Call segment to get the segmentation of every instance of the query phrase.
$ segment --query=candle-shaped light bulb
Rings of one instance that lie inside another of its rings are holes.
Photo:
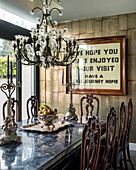
[[[12,84],[12,62],[10,62],[10,81]]]
[[[64,84],[64,68],[62,71],[62,84]]]
[[[7,57],[7,79],[9,79],[9,54]]]

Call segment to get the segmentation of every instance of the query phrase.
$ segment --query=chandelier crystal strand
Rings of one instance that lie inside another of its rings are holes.
[[[64,37],[65,33],[69,30],[66,28],[62,29],[64,30],[59,29],[55,29],[55,27],[58,23],[52,19],[51,13],[55,10],[58,10],[60,17],[62,14],[61,10],[55,7],[56,8],[51,8],[51,6],[52,0],[48,1],[48,0],[44,1],[40,0],[43,6],[42,8],[38,7],[35,7],[29,14],[34,15],[35,10],[39,10],[42,14],[42,18],[36,18],[36,20],[40,22],[39,26],[36,28],[32,28],[30,34],[31,34],[31,38],[24,36],[20,35],[16,35],[15,37],[15,41],[13,43],[14,52],[16,57],[18,56],[22,59],[22,63],[26,65],[37,65],[42,66],[47,68],[51,66],[65,66],[69,65],[75,61],[77,57],[78,53],[78,48],[79,48],[76,37]],[[51,25],[52,29],[48,30],[49,25]],[[60,4],[60,0],[58,0],[59,5]]]

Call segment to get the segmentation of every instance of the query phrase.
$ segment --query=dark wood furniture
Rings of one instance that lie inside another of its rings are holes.
[[[17,114],[16,118],[18,122],[19,120],[19,107],[20,105],[18,99],[17,101],[14,97],[12,98],[11,99],[11,110],[13,115],[15,116],[16,108],[15,106],[17,106]],[[5,109],[7,104],[7,100],[3,105],[2,112],[3,116],[3,120],[5,120]]]
[[[94,115],[93,117],[89,118],[88,123],[86,124],[82,134],[82,138],[81,153],[81,168],[79,169],[83,170],[87,169],[88,170],[95,170],[97,169],[97,165],[98,161],[100,148],[101,136],[101,126],[98,120]],[[95,137],[95,136],[97,130],[97,143]]]
[[[125,165],[125,169],[129,170],[127,169],[129,169],[128,166],[127,161],[129,161],[132,167],[133,170],[134,168],[134,166],[131,160],[129,148],[129,136],[131,125],[133,110],[133,106],[132,99],[129,99],[128,106],[127,121],[125,132],[125,134],[123,146],[123,156]],[[128,160],[127,158],[128,155]]]
[[[85,115],[86,114],[86,118],[87,117],[90,115],[90,116],[95,115],[93,116],[98,116],[99,112],[99,99],[95,96],[92,95],[94,94],[87,94],[87,95],[82,97],[80,102],[81,108],[81,116]],[[86,113],[85,114],[84,115],[83,102],[84,101],[86,100],[86,104],[85,107]],[[94,106],[96,106],[96,109],[94,109]]]
[[[102,162],[100,167],[101,170],[112,169],[113,156],[114,150],[115,141],[116,133],[116,112],[113,107],[110,109],[110,113],[107,116],[106,132],[105,145],[106,146],[101,146],[101,148],[104,147],[104,151],[103,155],[102,160],[99,161]],[[101,152],[103,152],[103,149],[101,149]]]
[[[27,115],[29,120],[30,118],[30,112],[32,116],[32,117],[36,117],[38,113],[39,107],[39,101],[37,97],[38,96],[31,96],[27,101],[26,105],[27,109]]]
[[[114,162],[114,169],[117,170],[118,166],[119,163],[120,165],[120,169],[124,168],[122,166],[122,160],[123,146],[123,142],[125,133],[125,129],[126,115],[126,111],[124,102],[122,102],[121,105],[120,109],[119,122],[119,126],[118,135],[116,139],[115,146]]]
[[[76,170],[75,165],[79,164],[79,168],[80,166],[81,144],[82,133],[84,128],[84,126],[86,123],[86,119],[83,117],[82,125],[80,122],[80,115],[78,121],[72,121],[71,119],[72,126],[64,128],[59,131],[51,133],[41,133],[37,132],[25,131],[20,130],[20,126],[28,125],[32,123],[38,122],[37,118],[31,118],[23,121],[17,122],[18,126],[18,128],[17,132],[21,137],[21,144],[17,144],[13,143],[7,146],[1,146],[0,149],[0,162],[3,164],[0,164],[0,168],[1,170],[3,166],[6,169],[15,170],[13,169],[22,170],[26,169],[39,170],[72,170]],[[101,126],[101,132],[102,134],[106,132],[106,120],[100,120]],[[64,118],[64,114],[57,114],[60,119]],[[0,128],[0,134],[2,134],[2,130]]]

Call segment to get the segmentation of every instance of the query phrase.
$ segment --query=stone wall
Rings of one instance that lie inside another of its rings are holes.
[[[134,107],[130,139],[131,137],[131,142],[136,142],[136,135],[135,131],[136,125],[136,93],[135,95],[136,89],[136,65],[135,67],[136,61],[136,13],[131,14],[119,15],[113,16],[96,18],[83,20],[74,21],[62,23],[59,24],[59,29],[67,27],[70,30],[68,31],[69,35],[75,36],[78,38],[91,38],[95,37],[116,36],[125,35],[127,39],[127,64],[126,68],[127,72],[127,96],[114,96],[98,95],[100,102],[100,116],[106,116],[110,107],[114,106],[118,114],[120,105],[124,100],[127,110],[127,105],[129,98],[132,98]],[[63,67],[53,67],[55,68],[50,68],[46,70],[43,68],[41,68],[40,73],[41,73],[40,78],[40,97],[41,105],[45,103],[53,107],[58,108],[58,113],[65,113],[69,103],[69,98],[70,98],[69,94],[66,94],[66,90],[64,86],[63,87],[61,82],[62,76],[62,71]],[[80,114],[80,99],[83,95],[75,94],[74,93],[73,102],[76,109],[76,114]]]

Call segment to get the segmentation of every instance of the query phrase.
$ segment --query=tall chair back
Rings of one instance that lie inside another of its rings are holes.
[[[114,151],[115,140],[116,134],[116,112],[113,107],[110,109],[110,113],[107,116],[106,134],[105,143],[105,145],[103,157],[101,167],[102,170],[106,170],[107,168],[110,169],[112,168],[113,155]]]
[[[81,170],[89,169],[93,170],[95,170],[97,169],[97,165],[98,161],[100,148],[101,136],[101,126],[97,118],[93,116],[94,117],[90,117],[87,124],[86,124],[82,134],[82,138],[81,153]],[[96,133],[97,135],[97,142],[96,139]]]
[[[81,103],[81,115],[82,117],[84,113],[83,112],[83,101],[86,100],[85,111],[86,109],[86,117],[90,116],[88,115],[93,116],[98,116],[99,110],[99,99],[95,96],[92,95],[94,94],[87,94],[87,95],[82,97],[81,100],[80,105]],[[94,107],[96,104],[96,114],[94,114]]]
[[[11,111],[14,116],[15,116],[16,111],[16,107],[14,106],[17,106],[17,121],[21,121],[19,119],[19,107],[20,105],[18,99],[17,101],[14,97],[12,98],[11,99]],[[7,104],[7,100],[3,105],[2,111],[3,115],[3,120],[5,120],[5,109]]]
[[[128,106],[128,110],[127,119],[127,123],[126,127],[127,131],[127,140],[129,140],[129,137],[131,125],[133,110],[133,106],[132,99],[129,99]]]
[[[27,115],[29,120],[30,118],[30,114],[31,112],[32,117],[36,117],[39,109],[39,101],[37,97],[38,96],[31,96],[27,101],[26,105],[27,109]]]
[[[129,137],[131,125],[133,110],[133,106],[132,99],[129,99],[128,106],[127,121],[127,123],[125,131],[125,135],[123,145],[123,155],[125,167],[125,169],[129,169],[128,166],[127,162],[129,162],[131,165],[133,170],[134,168],[134,166],[131,159],[129,145]]]
[[[123,146],[125,134],[125,129],[126,115],[126,111],[124,102],[122,102],[121,105],[120,109],[119,122],[119,128],[118,135],[116,139],[115,146],[114,162],[114,169],[117,169],[118,168],[118,164],[120,164],[120,169],[122,169],[122,160]]]
[[[125,133],[125,129],[126,115],[126,111],[124,102],[122,102],[121,105],[120,110],[119,121],[119,125],[118,138],[118,142],[120,147],[122,148],[123,144],[124,135]]]

